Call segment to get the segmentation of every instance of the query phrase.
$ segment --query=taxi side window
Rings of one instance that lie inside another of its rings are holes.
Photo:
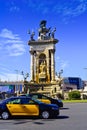
[[[42,99],[49,99],[47,97],[43,96],[42,95]]]
[[[29,104],[34,104],[36,103],[32,100],[29,100]]]
[[[25,98],[23,98],[21,103],[24,104],[29,104],[29,99]]]
[[[8,102],[8,104],[20,104],[21,102],[21,100],[19,99],[15,99],[13,100]]]
[[[29,104],[27,105],[31,104],[35,104],[33,100],[27,98],[23,98],[21,104],[27,104],[25,105]]]
[[[33,95],[32,98],[37,99],[38,99],[38,95]]]

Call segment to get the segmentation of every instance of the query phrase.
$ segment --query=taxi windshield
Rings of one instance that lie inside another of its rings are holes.
[[[37,99],[33,98],[32,99],[33,101],[39,104],[44,104],[44,103]]]
[[[0,101],[0,103],[8,103],[9,99],[7,98],[8,99],[4,99]]]

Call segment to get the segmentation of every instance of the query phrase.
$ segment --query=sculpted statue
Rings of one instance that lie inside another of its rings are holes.
[[[31,41],[35,41],[34,38],[35,32],[33,30],[31,33],[29,29],[28,34],[30,35],[30,39]]]
[[[55,27],[51,34],[52,36],[52,38],[54,38],[54,34],[56,30],[56,29]]]
[[[45,37],[46,35],[50,30],[50,28],[47,29],[46,26],[47,21],[46,20],[42,20],[40,23],[39,36],[41,36],[41,35]]]
[[[55,33],[56,29],[57,28],[51,29],[51,27],[47,28],[46,29],[46,25],[47,21],[46,20],[42,20],[39,25],[40,27],[38,31],[39,33],[38,40],[51,40],[52,39],[53,41]],[[30,41],[35,41],[34,37],[35,33],[33,30],[31,33],[29,29],[28,34],[30,34]]]
[[[54,39],[54,35],[55,35],[56,28],[55,27],[52,31],[51,28],[52,27],[46,28],[46,25],[47,21],[46,20],[42,20],[40,23],[39,34],[39,38],[37,39],[47,40],[52,38],[53,39]]]
[[[40,68],[40,73],[45,73],[46,71],[46,64],[44,60],[42,63],[41,61]]]
[[[40,28],[42,28],[46,27],[46,23],[47,21],[46,20],[42,20],[40,23]]]

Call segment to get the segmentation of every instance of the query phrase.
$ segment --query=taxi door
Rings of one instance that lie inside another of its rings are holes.
[[[8,102],[8,104],[6,104],[7,108],[9,111],[11,115],[22,115],[23,113],[23,108],[21,104],[21,99],[15,99],[13,100]]]
[[[24,115],[31,116],[39,116],[39,106],[34,104],[26,104],[21,107],[23,107],[23,111]]]
[[[7,107],[11,115],[24,115],[23,110],[23,106],[19,104],[7,104]]]
[[[41,100],[40,98],[41,102],[43,102],[47,104],[51,104],[51,102],[46,96],[42,95],[40,96]]]
[[[12,115],[16,115],[21,116],[19,115],[24,116],[22,115],[27,116],[38,116],[39,114],[39,106],[36,104],[31,100],[28,101],[30,102],[23,102],[22,104],[20,103],[14,102],[12,105],[12,102],[7,104],[7,107],[11,114]]]
[[[38,100],[42,102],[47,104],[51,104],[51,101],[48,99],[43,95],[44,96],[37,94],[35,94],[31,97]]]
[[[48,99],[40,99],[40,101],[46,103],[47,104],[51,104],[51,101]]]
[[[24,99],[28,101],[23,101],[22,104],[22,110],[24,115],[31,116],[39,116],[39,105],[34,102],[33,100],[29,99]]]

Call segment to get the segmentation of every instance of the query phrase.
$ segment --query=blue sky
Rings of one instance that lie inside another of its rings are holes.
[[[55,38],[59,39],[59,43],[57,44],[56,45],[55,62],[56,66],[56,70],[57,74],[62,68],[63,70],[63,77],[80,77],[84,80],[86,80],[87,78],[87,57],[86,53],[87,49],[87,0],[48,0],[50,1],[44,0],[0,0],[0,80],[10,81],[21,80],[23,79],[23,76],[21,75],[21,71],[24,71],[24,74],[28,73],[30,74],[30,57],[29,50],[28,41],[30,37],[29,38],[28,30],[32,31],[33,29],[35,32],[35,38],[37,41],[39,24],[41,20],[46,20],[47,22],[47,27],[52,27],[52,28],[56,27],[56,29]],[[32,76],[31,75],[28,77],[30,78]]]

